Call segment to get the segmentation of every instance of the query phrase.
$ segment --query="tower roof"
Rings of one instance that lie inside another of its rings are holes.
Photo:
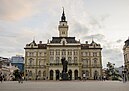
[[[64,14],[64,9],[63,7],[63,12],[61,17],[61,21],[66,21],[65,12]]]

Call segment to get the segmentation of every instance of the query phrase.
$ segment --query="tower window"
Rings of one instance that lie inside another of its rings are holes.
[[[63,34],[65,34],[64,30],[62,33]]]

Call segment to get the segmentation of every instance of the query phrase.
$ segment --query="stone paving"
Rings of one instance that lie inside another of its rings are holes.
[[[17,81],[6,81],[1,83],[0,84],[0,91],[129,91],[129,82],[123,83],[124,82],[114,81],[24,81],[22,85],[22,83],[15,82]]]

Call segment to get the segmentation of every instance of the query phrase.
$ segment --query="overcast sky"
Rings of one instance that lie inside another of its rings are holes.
[[[67,21],[68,21],[69,29],[69,36],[76,37],[77,41],[78,40],[80,39],[81,43],[85,43],[85,41],[89,41],[90,44],[92,40],[92,37],[96,43],[100,43],[103,49],[102,52],[102,58],[103,66],[106,67],[107,62],[111,62],[116,64],[117,68],[118,67],[124,64],[123,57],[123,50],[122,50],[124,43],[124,41],[128,39],[129,35],[129,0],[0,0],[0,56],[5,57],[9,57],[13,56],[17,54],[25,56],[24,55],[24,48],[26,44],[31,42],[34,38],[38,44],[39,41],[43,41],[43,43],[47,43],[47,40],[54,36],[58,36],[58,26],[62,12],[62,7],[64,7]]]

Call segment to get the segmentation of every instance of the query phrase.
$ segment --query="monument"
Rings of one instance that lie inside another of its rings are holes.
[[[64,59],[66,58],[62,58],[61,60],[63,67],[61,78],[63,78],[60,80],[68,80],[68,76],[67,69],[68,62]]]

